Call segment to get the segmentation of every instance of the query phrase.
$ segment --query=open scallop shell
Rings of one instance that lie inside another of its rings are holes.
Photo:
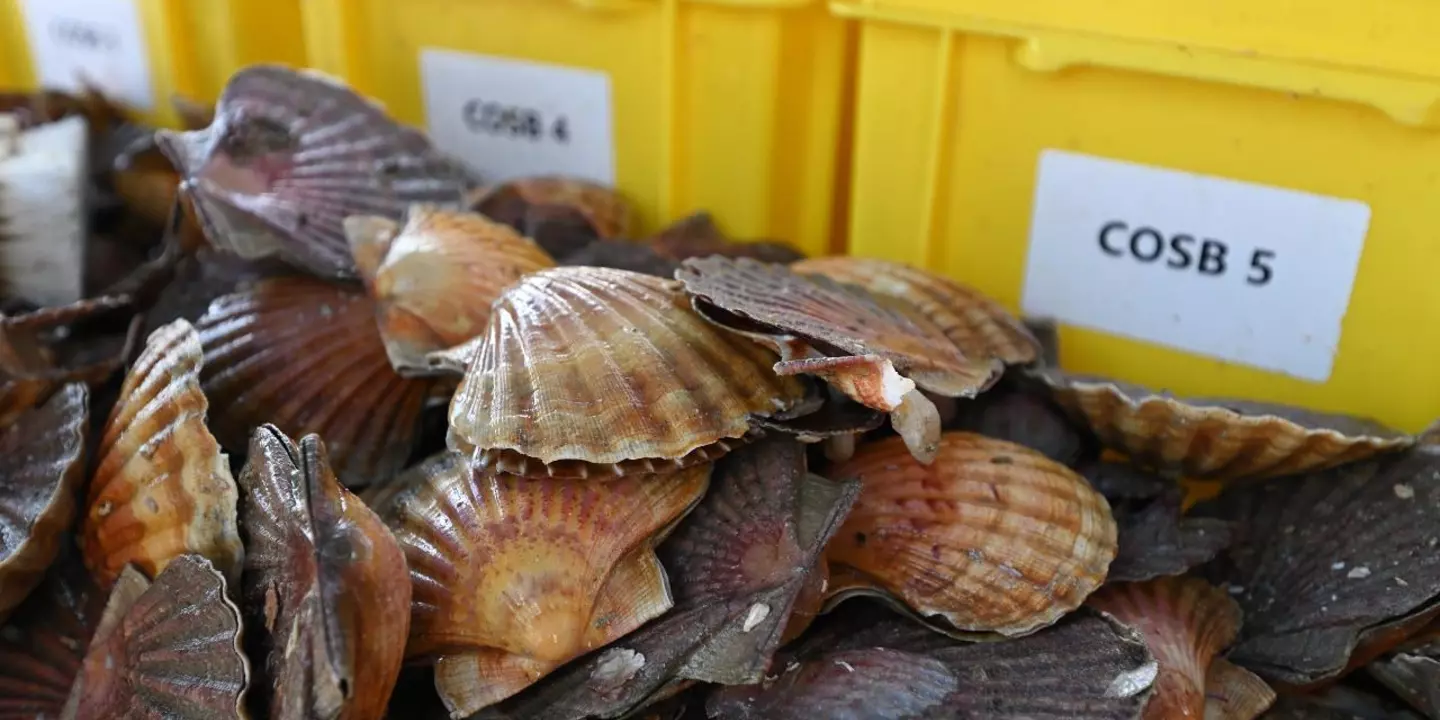
[[[390,364],[375,321],[375,304],[362,290],[302,277],[268,278],[248,289],[217,299],[196,326],[207,357],[201,383],[216,407],[212,423],[221,442],[236,452],[247,446],[254,429],[268,422],[290,437],[318,434],[324,439],[335,469],[342,481],[353,488],[391,480],[401,469],[414,444],[421,411],[435,384],[434,380],[401,378]]]
[[[1116,527],[1104,498],[1072,471],[1016,444],[952,431],[942,437],[936,462],[926,467],[912,459],[899,439],[893,438],[861,447],[854,458],[830,471],[836,479],[858,477],[864,485],[859,501],[826,551],[831,565],[833,603],[859,590],[892,595],[925,619],[937,618],[959,635],[994,638],[1026,635],[1051,624],[1080,605],[1103,581],[1116,551]],[[852,572],[842,583],[836,576],[842,567]]]
[[[1079,422],[1087,425],[1106,446],[1124,453],[1137,464],[1190,477],[1232,480],[1274,477],[1323,469],[1408,447],[1414,439],[1367,420],[1316,413],[1285,406],[1227,400],[1185,400],[1117,381],[1046,371],[1041,376],[1052,389],[1055,399]]]
[[[460,206],[469,182],[459,164],[435,150],[423,133],[396,124],[377,106],[335,81],[315,73],[256,64],[232,75],[218,102],[214,122],[204,130],[187,132],[159,131],[157,141],[184,176],[182,191],[192,200],[210,243],[248,258],[277,255],[309,271],[328,277],[354,275],[354,265],[341,223],[350,215],[379,215],[399,219],[412,203],[423,202]]]
[[[1040,344],[1024,325],[999,304],[973,289],[944,277],[923,271],[904,264],[871,258],[849,257],[825,257],[806,260],[790,265],[793,272],[805,275],[822,275],[840,282],[860,286],[873,293],[899,299],[917,308],[940,328],[945,334],[967,357],[976,360],[995,357],[1007,365],[1032,363],[1040,354]]]
[[[1228,658],[1275,683],[1299,687],[1333,678],[1395,646],[1440,613],[1440,563],[1436,552],[1440,539],[1440,449],[1423,448],[1308,475],[1228,488],[1216,499],[1197,506],[1194,514],[1234,521],[1235,542],[1210,568],[1212,578],[1226,584],[1246,615],[1240,638]]]
[[[526,475],[606,476],[631,472],[627,462],[646,470],[707,461],[724,452],[724,444],[739,444],[751,428],[751,415],[781,415],[804,398],[806,388],[798,379],[777,377],[768,369],[774,357],[763,349],[715,329],[693,313],[675,283],[635,273],[597,268],[559,268],[528,275],[495,302],[486,336],[451,404],[449,447],[475,457],[481,467],[494,465]],[[519,468],[501,463],[518,455],[541,467]]]
[[[315,436],[304,437],[299,446],[268,425],[256,431],[240,482],[247,501],[240,517],[248,538],[243,589],[248,622],[267,652],[267,672],[275,687],[268,703],[273,718],[329,717],[380,718],[384,713],[401,666],[409,626],[411,590],[404,556],[391,533],[373,512],[341,486],[330,469],[323,445]]]
[[[0,717],[4,720],[58,720],[80,668],[83,657],[104,606],[105,597],[94,585],[78,555],[71,547],[52,568],[44,581],[0,629]]]
[[[1240,611],[1235,602],[1223,591],[1197,578],[1166,578],[1143,583],[1125,583],[1108,585],[1089,598],[1087,604],[1140,631],[1160,666],[1155,691],[1145,711],[1145,720],[1167,720],[1171,718],[1199,718],[1205,713],[1207,673],[1213,659],[1234,640],[1241,622]]]
[[[660,255],[678,262],[689,258],[716,255],[731,257],[750,257],[759,261],[786,264],[804,259],[804,254],[786,243],[767,241],[735,241],[726,236],[715,224],[712,215],[702,211],[683,218],[658,233],[649,240],[648,246]]]
[[[202,353],[198,336],[188,322],[181,320],[156,330],[127,376],[103,432],[82,526],[81,545],[86,563],[102,586],[108,589],[127,565],[134,562],[153,577],[177,556],[193,553],[210,557],[223,572],[236,574],[243,556],[236,518],[237,489],[226,458],[205,424],[208,402],[200,387]]]
[[[412,206],[403,225],[384,217],[358,216],[345,219],[345,229],[359,269],[377,306],[379,325],[391,363],[401,373],[427,374],[435,368],[426,358],[430,353],[452,348],[483,334],[492,301],[524,275],[554,266],[555,262],[530,240],[508,227],[477,214],[447,211],[433,206]]]
[[[691,680],[734,685],[761,681],[798,595],[808,583],[821,551],[859,491],[858,483],[839,484],[805,473],[804,447],[784,437],[766,440],[733,453],[717,464],[709,493],[659,550],[668,572],[676,606],[663,617],[558,672],[483,717],[534,720],[579,720],[590,717],[622,717]]]
[[[85,438],[89,423],[87,389],[79,383],[62,386],[46,403],[23,414],[14,425],[0,431],[0,623],[41,581],[47,569],[55,559],[70,532],[76,510],[76,498],[84,479]]]
[[[114,588],[67,704],[65,716],[77,720],[121,718],[171,718],[175,720],[209,720],[244,717],[243,696],[249,680],[249,667],[240,646],[241,620],[238,608],[226,597],[226,579],[204,557],[189,555],[175,559],[152,583],[131,565],[127,567]]]
[[[432,458],[377,510],[393,530],[407,558],[413,587],[413,612],[407,655],[416,660],[440,658],[436,683],[452,712],[467,714],[512,695],[564,663],[636,629],[671,607],[671,596],[653,548],[705,492],[711,467],[697,466],[671,476],[622,478],[608,483],[579,483],[476,474],[459,454],[447,453]]]
[[[1276,692],[1260,677],[1222,658],[1215,658],[1206,675],[1204,720],[1254,720],[1267,710],[1276,700]]]
[[[470,196],[471,209],[516,228],[528,236],[535,237],[527,227],[544,221],[546,208],[559,208],[573,210],[584,220],[595,237],[603,239],[627,237],[632,233],[633,213],[630,204],[615,190],[583,179],[557,176],[536,176],[513,180],[481,189]]]

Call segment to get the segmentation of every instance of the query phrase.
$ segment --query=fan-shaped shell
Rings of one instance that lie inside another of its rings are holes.
[[[1041,374],[1059,404],[1078,421],[1088,426],[1105,445],[1128,455],[1132,462],[1166,472],[1192,477],[1234,480],[1273,477],[1324,469],[1410,446],[1413,438],[1367,420],[1316,413],[1284,406],[1228,400],[1183,400],[1125,383],[1048,371]]]
[[[1222,658],[1215,658],[1207,672],[1205,693],[1206,697],[1204,720],[1254,720],[1267,710],[1276,700],[1276,692],[1260,677]]]
[[[323,445],[314,435],[304,438],[298,447],[271,425],[256,430],[240,483],[247,499],[240,517],[248,538],[243,593],[251,633],[260,636],[268,655],[267,668],[275,688],[268,704],[273,718],[331,717],[358,720],[383,716],[401,666],[409,626],[411,589],[404,557],[392,534],[372,511],[340,485],[330,469]]]
[[[673,603],[653,548],[704,493],[711,467],[698,465],[672,476],[622,478],[610,483],[579,483],[475,474],[460,455],[448,453],[433,458],[379,510],[406,554],[413,587],[413,613],[407,655],[412,658],[440,658],[436,682],[451,711],[470,713],[511,695],[567,661],[622,636],[667,610]]]
[[[938,616],[961,633],[995,637],[1022,636],[1049,625],[1080,605],[1102,582],[1116,551],[1116,527],[1105,500],[1074,472],[1022,446],[961,432],[943,434],[936,463],[927,467],[914,460],[897,437],[861,447],[853,459],[831,470],[836,479],[858,477],[864,486],[858,502],[827,550],[835,592],[845,593],[851,582],[837,583],[834,575],[841,566],[863,577],[866,582],[900,599],[922,617]]]
[[[65,541],[75,517],[77,495],[84,478],[85,440],[89,423],[88,395],[84,384],[65,384],[41,406],[24,413],[14,425],[0,431],[0,623],[39,584]]]
[[[469,183],[461,166],[434,149],[423,133],[396,124],[377,106],[335,81],[315,73],[255,64],[232,75],[217,104],[214,122],[204,130],[185,132],[161,131],[156,135],[160,146],[184,176],[182,190],[192,199],[210,243],[248,258],[276,255],[327,278],[354,275],[354,265],[341,223],[350,215],[379,215],[399,219],[412,203],[427,202],[459,206]]]
[[[522,228],[534,219],[530,215],[538,208],[556,206],[576,210],[599,238],[617,238],[630,236],[633,222],[633,211],[628,201],[615,190],[583,179],[557,176],[533,176],[513,180],[481,189],[471,196],[471,207],[476,211],[517,228]]]
[[[624,461],[654,461],[652,467],[708,460],[707,448],[743,438],[750,429],[752,415],[780,415],[804,397],[805,388],[797,379],[777,377],[768,369],[773,357],[747,341],[719,332],[690,311],[685,298],[673,282],[629,272],[597,268],[559,268],[530,275],[504,293],[493,307],[486,338],[450,405],[450,447],[490,465],[506,451],[549,465],[572,461],[602,467],[593,474],[625,473]]]
[[[1200,718],[1205,713],[1207,672],[1214,658],[1234,640],[1241,621],[1239,608],[1225,592],[1197,578],[1165,578],[1142,583],[1122,583],[1109,585],[1094,594],[1086,603],[1141,631],[1160,666],[1154,693],[1145,711],[1145,720],[1167,720],[1173,718]]]
[[[58,720],[80,668],[85,651],[102,612],[105,598],[95,586],[73,548],[67,548],[40,585],[0,629],[0,720]]]
[[[147,574],[156,575],[175,557],[192,552],[212,558],[224,572],[237,572],[243,555],[236,519],[237,490],[227,460],[205,423],[208,402],[199,384],[202,360],[200,341],[188,322],[180,320],[159,329],[148,338],[146,347],[126,377],[99,446],[98,463],[90,486],[80,542],[86,562],[102,587],[110,587],[128,563],[137,563]]]
[[[401,378],[390,364],[375,322],[375,303],[360,290],[303,277],[267,279],[247,289],[217,299],[196,325],[207,356],[201,383],[216,407],[212,424],[220,440],[230,449],[246,448],[253,429],[269,423],[293,438],[316,433],[325,441],[335,469],[345,484],[357,487],[387,481],[399,473],[413,446],[420,415],[434,380]]]
[[[426,373],[434,368],[425,358],[429,353],[454,347],[484,333],[491,303],[507,288],[523,276],[555,265],[553,260],[529,240],[508,227],[477,214],[446,211],[435,206],[413,206],[404,225],[382,217],[362,216],[348,218],[344,225],[360,271],[377,305],[378,321],[392,365],[401,372]]]
[[[227,598],[225,578],[203,557],[188,555],[175,559],[151,584],[134,566],[127,567],[115,586],[70,697],[65,715],[80,720],[107,720],[113,718],[166,718],[176,720],[214,720],[218,718],[244,718],[243,697],[249,678],[249,667],[240,646],[241,622],[238,608]]]
[[[997,358],[1007,365],[1026,364],[1035,361],[1040,353],[1040,344],[1024,325],[1002,306],[974,289],[941,276],[923,271],[904,264],[871,258],[849,257],[826,257],[804,260],[790,265],[793,272],[805,275],[822,275],[837,281],[863,287],[871,292],[901,300],[912,305],[939,327],[944,334],[970,359]]]

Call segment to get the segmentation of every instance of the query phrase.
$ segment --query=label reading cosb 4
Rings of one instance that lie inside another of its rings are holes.
[[[1368,227],[1371,209],[1362,202],[1141,165],[1049,149],[1040,158],[1022,306],[1026,314],[1055,317],[1059,321],[1318,382],[1329,379]]]
[[[144,111],[153,109],[154,101],[144,37],[136,0],[21,0],[22,12],[40,85],[47,88],[79,92],[88,82],[112,98]]]
[[[608,75],[596,71],[436,49],[424,49],[420,60],[428,128],[435,145],[469,163],[487,183],[531,175],[556,174],[582,178],[608,185],[614,185],[614,149],[611,112],[611,85]]]

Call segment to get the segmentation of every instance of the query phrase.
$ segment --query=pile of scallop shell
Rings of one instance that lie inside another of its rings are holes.
[[[636,241],[625,201],[607,188],[553,176],[486,185],[372,104],[329,79],[272,66],[242,70],[193,130],[149,133],[114,119],[98,123],[94,100],[3,98],[34,126],[79,113],[94,135],[92,242],[113,244],[108,280],[75,305],[38,307],[7,297],[0,342],[0,718],[731,718],[789,720],[887,718],[1440,718],[1440,446],[1366,422],[1247,402],[1187,399],[1059,370],[1054,326],[1015,319],[1002,306],[951,280],[893,262],[849,257],[804,258],[781,242],[733,242],[703,213]],[[1196,480],[1221,490],[1196,501]]]

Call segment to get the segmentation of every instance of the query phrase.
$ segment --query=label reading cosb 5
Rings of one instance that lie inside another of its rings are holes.
[[[141,110],[153,109],[154,101],[146,49],[136,0],[23,0],[21,6],[40,86],[74,92],[82,89],[87,82],[111,97]]]
[[[1022,304],[1026,314],[1053,317],[1062,322],[1319,382],[1329,378],[1370,220],[1370,208],[1362,202],[1048,149],[1040,157]]]

